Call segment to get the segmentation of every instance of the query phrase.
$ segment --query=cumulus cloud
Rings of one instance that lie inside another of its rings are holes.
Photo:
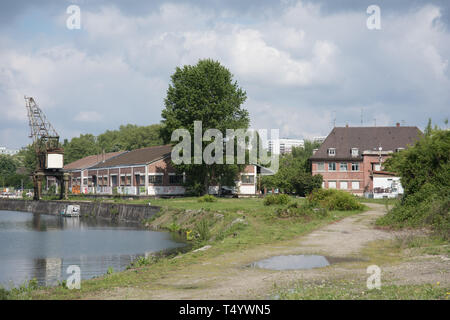
[[[392,125],[403,120],[408,124],[423,126],[429,116],[438,121],[448,117],[448,106],[450,101],[449,78],[450,34],[441,13],[448,7],[420,4],[405,10],[386,12],[387,3],[382,6],[382,30],[372,31],[367,29],[365,8],[347,6],[345,10],[330,10],[328,5],[303,1],[287,1],[255,11],[235,3],[222,8],[196,2],[188,3],[162,3],[131,12],[121,5],[103,2],[97,7],[80,4],[82,11],[82,29],[78,31],[65,30],[65,9],[52,18],[51,30],[27,30],[27,42],[14,41],[15,33],[10,29],[0,33],[0,123],[2,131],[27,129],[23,95],[34,95],[62,136],[69,138],[75,133],[98,133],[128,122],[142,125],[158,122],[170,76],[178,65],[194,64],[201,58],[214,58],[228,67],[248,95],[246,106],[250,112],[252,126],[256,128],[281,128],[280,136],[307,137],[327,134],[336,118],[336,125],[360,125],[361,108],[365,124]],[[11,143],[15,146],[26,144],[26,135],[0,135],[0,144]]]

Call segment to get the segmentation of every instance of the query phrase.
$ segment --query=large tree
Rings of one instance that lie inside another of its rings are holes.
[[[202,121],[202,136],[207,129],[218,129],[225,137],[227,129],[247,129],[250,121],[248,111],[241,107],[247,98],[244,90],[240,88],[229,70],[216,61],[207,59],[199,61],[196,65],[186,65],[181,68],[177,67],[175,72],[171,77],[171,83],[167,91],[167,96],[165,100],[165,108],[162,112],[163,126],[161,133],[162,137],[166,143],[170,143],[173,130],[186,129],[194,138],[194,121]],[[194,164],[193,155],[191,164],[181,164],[175,165],[179,172],[186,172],[188,189],[197,193],[206,193],[211,183],[226,184],[234,184],[234,180],[242,166],[237,165],[219,164]],[[202,142],[202,151],[206,145],[212,142]],[[194,154],[192,144],[192,155]]]

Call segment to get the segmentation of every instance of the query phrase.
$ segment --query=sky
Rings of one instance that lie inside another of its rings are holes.
[[[91,132],[96,135],[124,124],[148,125],[160,122],[166,91],[176,67],[196,64],[199,59],[211,58],[219,61],[230,70],[238,84],[248,93],[244,106],[250,113],[252,129],[280,129],[280,137],[308,138],[327,135],[334,125],[367,126],[392,126],[397,123],[424,128],[429,118],[442,127],[449,116],[450,104],[450,1],[390,0],[295,1],[291,0],[202,0],[192,1],[48,0],[34,1],[0,1],[0,146],[19,148],[31,143],[25,106],[24,95],[33,96],[63,140]],[[67,29],[67,9],[71,4],[80,7],[81,29]],[[366,11],[371,4],[380,7],[380,29],[368,29],[367,20],[372,15]]]

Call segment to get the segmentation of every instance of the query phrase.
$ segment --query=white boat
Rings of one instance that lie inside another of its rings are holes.
[[[63,216],[72,217],[79,217],[80,215],[80,206],[78,205],[67,205],[67,207],[63,210],[62,210],[60,214]]]

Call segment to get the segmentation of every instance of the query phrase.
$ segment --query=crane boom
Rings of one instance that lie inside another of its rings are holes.
[[[48,120],[43,112],[36,103],[32,97],[27,97],[25,96],[27,112],[28,114],[29,124],[31,131],[29,137],[32,138],[37,152],[43,152],[58,148],[59,146],[59,135]]]

